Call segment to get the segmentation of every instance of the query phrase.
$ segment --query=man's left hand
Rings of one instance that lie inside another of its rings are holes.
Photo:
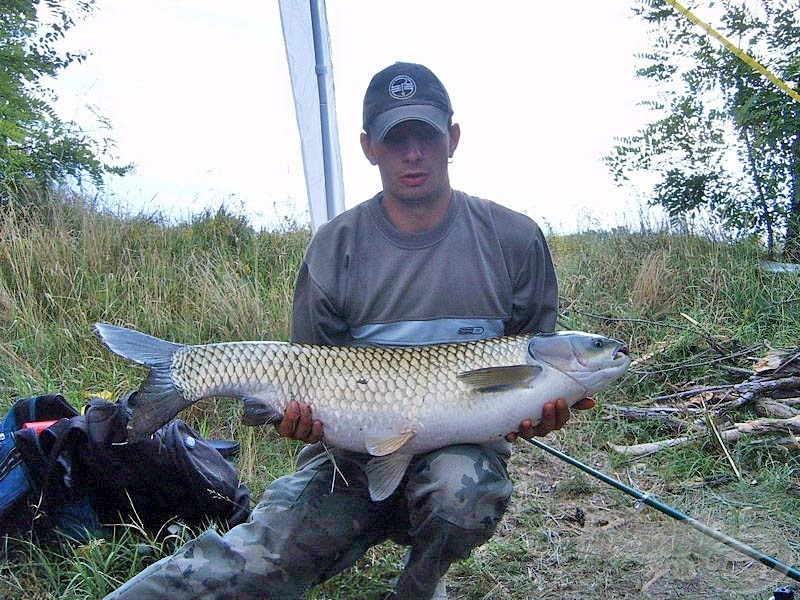
[[[570,418],[570,408],[565,399],[559,399],[554,402],[550,402],[544,405],[542,411],[542,418],[540,422],[534,426],[531,420],[526,420],[521,423],[518,431],[509,433],[506,437],[507,441],[514,442],[519,436],[529,439],[534,436],[539,437],[543,437],[552,431],[561,429]],[[575,403],[572,408],[578,410],[586,410],[595,407],[595,401],[590,398],[584,398]]]

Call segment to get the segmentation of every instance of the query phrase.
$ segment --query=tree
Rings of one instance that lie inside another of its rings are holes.
[[[654,48],[639,57],[645,62],[636,74],[653,82],[659,99],[644,103],[658,113],[658,119],[631,137],[622,138],[605,160],[618,183],[622,184],[637,172],[646,171],[657,174],[651,204],[661,204],[673,217],[708,210],[731,232],[764,235],[771,254],[781,243],[788,258],[800,258],[800,103],[661,0],[636,0],[634,13],[648,25]],[[800,77],[800,0],[720,0],[705,7],[718,13],[719,28],[732,41],[797,90]]]
[[[88,176],[98,188],[102,187],[104,172],[124,174],[130,167],[112,166],[104,162],[108,149],[108,139],[99,142],[84,133],[75,123],[62,120],[52,108],[53,93],[45,85],[46,78],[55,76],[74,62],[81,62],[86,55],[60,51],[56,47],[75,22],[73,16],[87,15],[92,9],[94,0],[48,0],[42,5],[39,0],[0,0],[0,203],[5,193],[33,186],[44,189],[73,177],[79,181]]]

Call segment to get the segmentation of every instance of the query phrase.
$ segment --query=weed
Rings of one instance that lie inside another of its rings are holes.
[[[685,234],[616,230],[549,238],[560,282],[563,325],[625,339],[636,362],[622,383],[598,397],[598,409],[575,415],[568,427],[546,440],[597,469],[654,494],[676,507],[791,564],[799,557],[800,506],[797,457],[791,450],[775,449],[750,438],[728,449],[743,478],[737,480],[726,456],[709,441],[630,461],[609,452],[607,445],[653,441],[672,435],[660,425],[627,422],[602,409],[605,403],[649,407],[654,397],[670,394],[687,384],[730,382],[731,372],[720,367],[745,367],[750,355],[715,363],[722,353],[755,347],[767,340],[776,347],[794,346],[800,338],[800,278],[795,275],[766,273],[759,268],[759,249],[748,242],[730,244]],[[93,322],[105,321],[126,325],[181,343],[288,338],[293,284],[310,232],[290,227],[278,232],[253,231],[243,218],[225,211],[209,212],[182,224],[168,224],[157,215],[116,216],[75,198],[54,198],[21,208],[9,203],[0,210],[0,408],[9,406],[17,397],[60,390],[78,407],[88,394],[105,392],[117,397],[140,384],[144,370],[111,356],[90,331]],[[448,577],[451,596],[459,598],[760,598],[780,583],[780,576],[661,516],[637,506],[632,500],[534,449],[518,446],[508,466],[516,487],[511,506],[496,535],[466,560],[452,567]],[[172,552],[193,533],[182,530],[154,534],[130,524],[110,536],[78,546],[41,546],[29,540],[6,540],[0,570],[2,598],[76,599],[101,597],[157,559]],[[273,479],[291,471],[300,444],[278,438],[270,429],[241,427],[239,403],[228,399],[199,404],[182,415],[205,434],[238,439],[242,444],[237,466],[256,499]],[[402,562],[403,549],[388,543],[372,549],[356,566],[311,592],[310,598],[376,598],[387,591]],[[711,489],[705,483],[714,480],[729,481]],[[747,409],[732,417],[751,418]]]

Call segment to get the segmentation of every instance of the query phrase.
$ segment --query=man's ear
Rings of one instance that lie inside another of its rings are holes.
[[[377,163],[372,147],[371,139],[369,137],[366,133],[361,133],[360,139],[362,150],[364,154],[367,159],[372,165],[376,165]]]
[[[454,124],[450,126],[449,133],[449,157],[452,158],[457,147],[460,139],[460,127],[458,123],[454,123]]]

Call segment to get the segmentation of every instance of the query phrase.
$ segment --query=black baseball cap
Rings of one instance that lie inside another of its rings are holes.
[[[447,132],[453,111],[448,94],[440,80],[426,67],[419,64],[398,62],[375,74],[368,87],[364,98],[363,117],[363,129],[371,138],[382,141],[389,129],[401,122],[409,120],[418,120],[428,123],[443,134]]]

